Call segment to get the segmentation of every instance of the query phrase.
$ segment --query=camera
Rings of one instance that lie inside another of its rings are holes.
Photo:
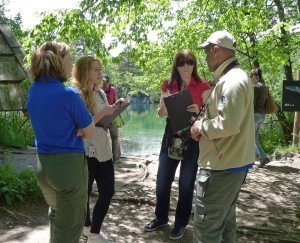
[[[177,134],[180,139],[184,141],[190,138],[191,137],[191,133],[190,129],[191,131],[191,126],[187,126],[189,127],[184,128],[181,130],[177,131]]]
[[[184,159],[184,155],[183,157],[184,151],[184,146],[183,141],[179,138],[174,138],[172,142],[172,146],[168,148],[168,156],[173,159],[180,160]]]

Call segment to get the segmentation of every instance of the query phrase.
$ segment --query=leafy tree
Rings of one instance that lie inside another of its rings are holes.
[[[120,62],[119,70],[120,74],[113,73],[114,79],[117,83],[122,84],[122,92],[128,92],[132,90],[142,90],[150,93],[158,89],[161,82],[168,77],[170,70],[172,57],[178,49],[189,48],[199,56],[199,72],[207,79],[212,78],[212,74],[208,72],[204,58],[204,53],[196,48],[214,31],[225,29],[230,31],[236,38],[238,43],[238,57],[243,67],[248,71],[257,66],[262,67],[265,78],[280,103],[280,83],[282,79],[292,80],[295,72],[300,67],[299,54],[299,32],[292,31],[292,27],[298,23],[297,0],[233,0],[229,1],[219,0],[212,1],[200,0],[173,1],[169,0],[113,0],[109,1],[99,0],[81,0],[78,9],[57,11],[43,14],[43,21],[28,33],[24,46],[27,53],[45,41],[55,39],[63,40],[79,48],[77,55],[89,53],[101,57],[105,64]],[[276,113],[284,132],[286,144],[291,140],[291,130],[292,124],[287,114],[283,113]],[[109,52],[119,45],[125,46],[125,52],[116,58],[109,58]],[[139,75],[129,75],[133,70],[133,64],[141,69]],[[157,36],[157,41],[151,41],[150,37],[154,32]],[[103,43],[109,36],[112,42],[107,45]],[[131,70],[127,73],[123,71],[126,67]]]

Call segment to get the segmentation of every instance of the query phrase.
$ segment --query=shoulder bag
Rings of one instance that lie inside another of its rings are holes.
[[[277,112],[279,110],[279,106],[278,105],[272,96],[269,92],[268,90],[268,97],[267,99],[265,108],[266,114],[271,114]]]

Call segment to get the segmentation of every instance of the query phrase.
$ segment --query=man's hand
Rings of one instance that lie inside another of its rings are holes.
[[[193,140],[198,141],[200,140],[201,135],[198,129],[199,120],[196,120],[191,128],[190,133],[191,131],[191,136]]]

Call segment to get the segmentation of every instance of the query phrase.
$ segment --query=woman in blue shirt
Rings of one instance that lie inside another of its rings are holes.
[[[64,242],[73,243],[78,243],[83,225],[86,211],[87,193],[87,165],[85,161],[83,139],[95,136],[95,127],[92,118],[79,94],[74,88],[65,86],[63,83],[71,77],[72,66],[70,58],[69,47],[64,43],[51,41],[43,44],[33,53],[30,71],[33,81],[28,93],[27,108],[35,136],[35,142],[38,154],[35,170],[37,181],[49,206],[50,236],[50,242],[55,243],[60,243]]]

